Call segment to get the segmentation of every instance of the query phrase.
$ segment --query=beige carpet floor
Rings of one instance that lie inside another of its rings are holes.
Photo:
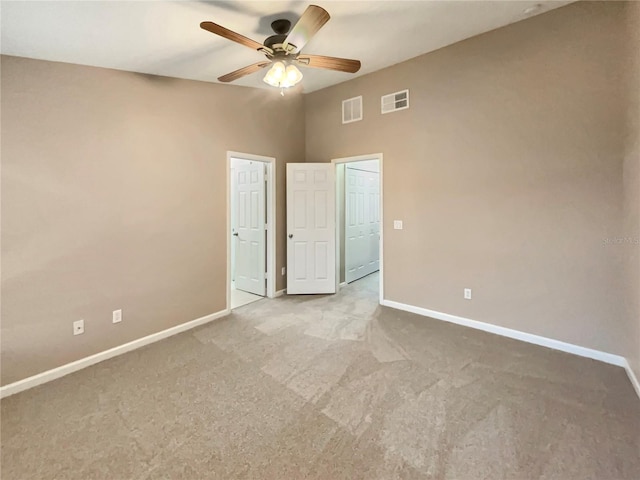
[[[350,285],[334,296],[302,296],[259,301],[238,309],[231,316],[1,401],[2,480],[23,479],[416,479],[640,479],[640,402],[621,368],[387,308],[377,306],[377,274]]]

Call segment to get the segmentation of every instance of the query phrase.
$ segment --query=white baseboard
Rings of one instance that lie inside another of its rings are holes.
[[[281,289],[283,290],[276,291],[274,297],[275,298],[277,298],[286,294],[286,289]]]
[[[389,307],[410,312],[440,320],[476,329],[530,343],[588,358],[598,360],[610,364],[627,368],[629,363],[623,356],[608,353],[528,333],[461,317],[401,303],[384,299],[382,305]]]
[[[637,393],[638,397],[640,397],[640,383],[629,363],[628,363],[625,358],[625,369],[628,376],[632,385]]]
[[[228,309],[208,315],[135,340],[90,356],[81,359],[18,381],[4,386],[0,387],[0,398],[4,398],[17,393],[54,380],[103,361],[156,342],[205,324],[228,315],[230,312]]]

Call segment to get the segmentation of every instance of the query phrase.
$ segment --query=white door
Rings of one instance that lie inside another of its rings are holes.
[[[236,163],[234,167],[235,185],[235,224],[232,233],[235,240],[235,285],[236,289],[264,296],[266,289],[266,237],[265,164],[257,161],[241,161]]]
[[[287,171],[287,294],[305,294],[336,293],[335,265],[335,182],[334,165],[326,163],[288,163]]]
[[[379,270],[380,203],[380,185],[378,172],[362,170],[354,166],[347,165],[345,179],[345,281],[349,283]]]

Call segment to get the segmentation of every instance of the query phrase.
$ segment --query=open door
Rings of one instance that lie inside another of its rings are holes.
[[[288,163],[287,171],[287,294],[317,294],[336,293],[335,261],[335,184],[334,165],[326,163]]]
[[[345,282],[350,283],[379,270],[380,205],[380,184],[378,172],[362,169],[356,163],[346,164],[345,201]]]
[[[235,285],[236,289],[262,296],[266,294],[266,239],[265,164],[257,161],[244,161],[237,163],[234,169],[235,182],[236,184],[234,205],[236,209],[236,222],[233,233],[235,240]]]

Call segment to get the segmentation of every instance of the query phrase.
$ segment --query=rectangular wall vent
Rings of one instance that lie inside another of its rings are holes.
[[[401,110],[409,108],[409,89],[382,96],[381,99],[381,113],[384,114]]]
[[[344,124],[362,120],[363,116],[362,101],[362,96],[358,96],[342,101],[342,123]]]

